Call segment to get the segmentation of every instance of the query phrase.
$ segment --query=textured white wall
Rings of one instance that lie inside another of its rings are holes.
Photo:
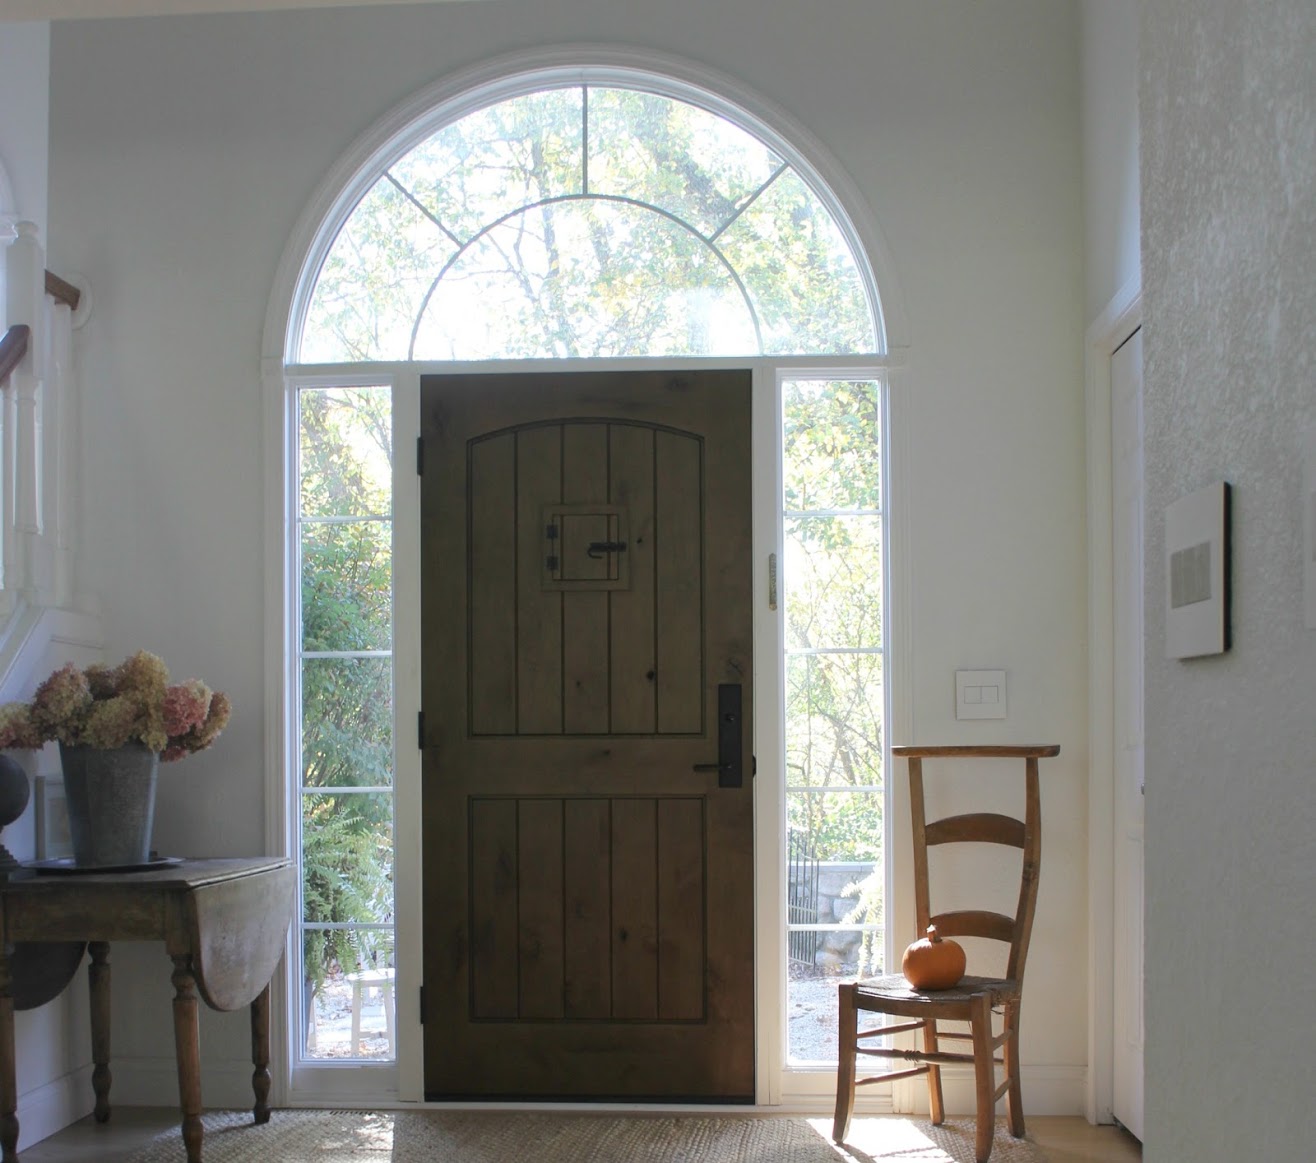
[[[180,763],[161,779],[157,837],[162,848],[202,855],[257,852],[264,842],[261,325],[277,262],[300,211],[348,144],[407,96],[451,71],[508,51],[547,43],[620,43],[678,55],[732,75],[789,111],[828,146],[870,201],[892,250],[909,321],[910,369],[901,375],[899,415],[910,456],[895,486],[907,505],[912,684],[895,696],[911,706],[915,740],[1059,741],[1064,755],[1047,768],[1043,793],[1046,845],[1024,1033],[1024,1060],[1055,1085],[1033,1099],[1077,1110],[1085,1058],[1084,1010],[1074,984],[1084,980],[1086,754],[1081,343],[1083,330],[1077,7],[1052,0],[953,1],[925,7],[900,0],[673,0],[663,5],[621,5],[612,0],[508,0],[508,3],[224,17],[186,17],[56,26],[52,56],[52,259],[79,269],[97,289],[97,310],[81,334],[87,376],[86,475],[89,585],[101,593],[110,658],[146,646],[235,696],[234,723],[214,750]],[[961,725],[953,719],[953,671],[958,666],[1009,670],[1011,719]],[[167,1028],[146,1012],[125,1013],[116,1051],[168,1063]],[[246,1051],[240,1022],[214,1023],[202,1038],[212,1073],[226,1062],[236,1070]],[[141,968],[163,974],[154,952],[140,951]],[[166,1001],[152,984],[150,1015]]]
[[[1316,633],[1302,624],[1299,430],[1316,422],[1316,365],[1311,344],[1316,298],[1316,9],[1306,0],[1197,4],[1150,0],[1142,24],[1143,256],[1147,486],[1146,819],[1147,950],[1146,1157],[1151,1160],[1311,1159],[1309,1103],[1316,1087],[1310,1037],[1316,1028],[1316,992],[1305,985],[1316,926]],[[1221,478],[1234,484],[1234,648],[1224,656],[1185,662],[1164,660],[1163,509],[1182,494]]]

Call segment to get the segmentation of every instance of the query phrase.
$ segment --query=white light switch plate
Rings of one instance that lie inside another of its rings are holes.
[[[1005,670],[956,670],[956,719],[1005,719],[1007,715],[1006,674]]]

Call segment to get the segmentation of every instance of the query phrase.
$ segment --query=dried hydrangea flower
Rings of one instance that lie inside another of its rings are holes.
[[[0,749],[36,749],[41,747],[46,741],[32,720],[29,707],[22,703],[12,703],[0,707]]]

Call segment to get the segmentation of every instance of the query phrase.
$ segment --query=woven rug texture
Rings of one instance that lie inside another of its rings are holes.
[[[266,1126],[253,1126],[248,1112],[214,1112],[204,1115],[204,1163],[579,1163],[822,1163],[918,1160],[922,1163],[974,1163],[974,1120],[952,1118],[938,1128],[925,1121],[898,1117],[856,1118],[844,1147],[830,1141],[831,1118],[727,1115],[607,1115],[529,1112],[277,1110]],[[991,1158],[994,1163],[1045,1163],[1045,1155],[1031,1141],[1013,1139],[999,1120]],[[131,1163],[182,1163],[186,1156],[178,1129],[161,1135],[131,1159]]]

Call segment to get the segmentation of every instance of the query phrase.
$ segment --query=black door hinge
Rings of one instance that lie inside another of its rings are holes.
[[[424,448],[423,437],[417,437],[416,444],[416,471],[417,475],[423,475],[424,467]]]
[[[424,1025],[426,1021],[425,992],[423,984],[419,989],[419,1016],[420,1024]]]
[[[424,750],[426,743],[424,715],[424,710],[418,712],[418,725],[417,743],[418,749]]]

